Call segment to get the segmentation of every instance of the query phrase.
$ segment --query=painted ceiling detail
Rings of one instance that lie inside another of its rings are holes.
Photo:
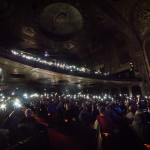
[[[81,30],[82,26],[82,16],[78,10],[74,7],[68,4],[64,3],[55,3],[46,7],[41,13],[39,17],[39,25],[42,31],[46,31],[47,35],[53,40],[60,41],[64,41],[68,40],[72,38]]]

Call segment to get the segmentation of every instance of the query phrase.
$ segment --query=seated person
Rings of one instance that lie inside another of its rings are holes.
[[[145,118],[144,115],[145,114],[137,114],[135,117],[134,121],[132,122],[132,126],[134,130],[137,135],[144,143],[149,144],[150,144],[150,140],[149,142],[150,137],[149,132],[150,134],[150,124],[147,123]]]
[[[19,138],[23,138],[28,137],[36,133],[37,129],[36,128],[36,121],[34,117],[32,115],[32,110],[30,109],[26,109],[25,112],[25,116],[23,120],[21,122],[18,127],[19,127],[18,130],[19,133],[18,134]]]
[[[96,124],[96,122],[100,125],[100,129],[101,128],[103,132],[110,133],[112,133],[114,130],[114,126],[112,122],[106,115],[105,108],[103,107],[101,107],[99,111],[100,115],[97,116],[95,124]]]
[[[36,122],[35,118],[32,116],[32,110],[30,109],[26,109],[25,112],[25,117],[22,122],[24,123],[28,123],[35,124]]]
[[[11,144],[15,142],[16,140],[16,135],[19,123],[19,116],[18,115],[20,111],[16,110],[15,110],[11,112],[8,117],[5,121],[6,128],[10,129],[9,130],[9,141]]]
[[[3,150],[9,146],[8,137],[9,131],[6,129],[0,129],[0,140],[1,142],[0,146],[0,150]]]

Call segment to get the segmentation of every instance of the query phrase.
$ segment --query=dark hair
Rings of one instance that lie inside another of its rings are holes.
[[[105,107],[101,106],[103,107],[100,107],[99,112],[100,113],[104,114],[105,112]]]

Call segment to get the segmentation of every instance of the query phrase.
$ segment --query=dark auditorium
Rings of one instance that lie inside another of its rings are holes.
[[[150,0],[0,0],[0,150],[150,150]]]

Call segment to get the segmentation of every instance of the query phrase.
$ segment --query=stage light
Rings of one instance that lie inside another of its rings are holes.
[[[15,95],[14,91],[13,93],[12,91],[11,95]]]
[[[21,107],[20,101],[17,99],[16,100],[14,103],[14,106],[18,108]]]
[[[28,98],[28,96],[26,92],[23,96],[26,98]]]
[[[7,108],[6,107],[6,105],[5,104],[1,104],[0,108],[3,109]]]

